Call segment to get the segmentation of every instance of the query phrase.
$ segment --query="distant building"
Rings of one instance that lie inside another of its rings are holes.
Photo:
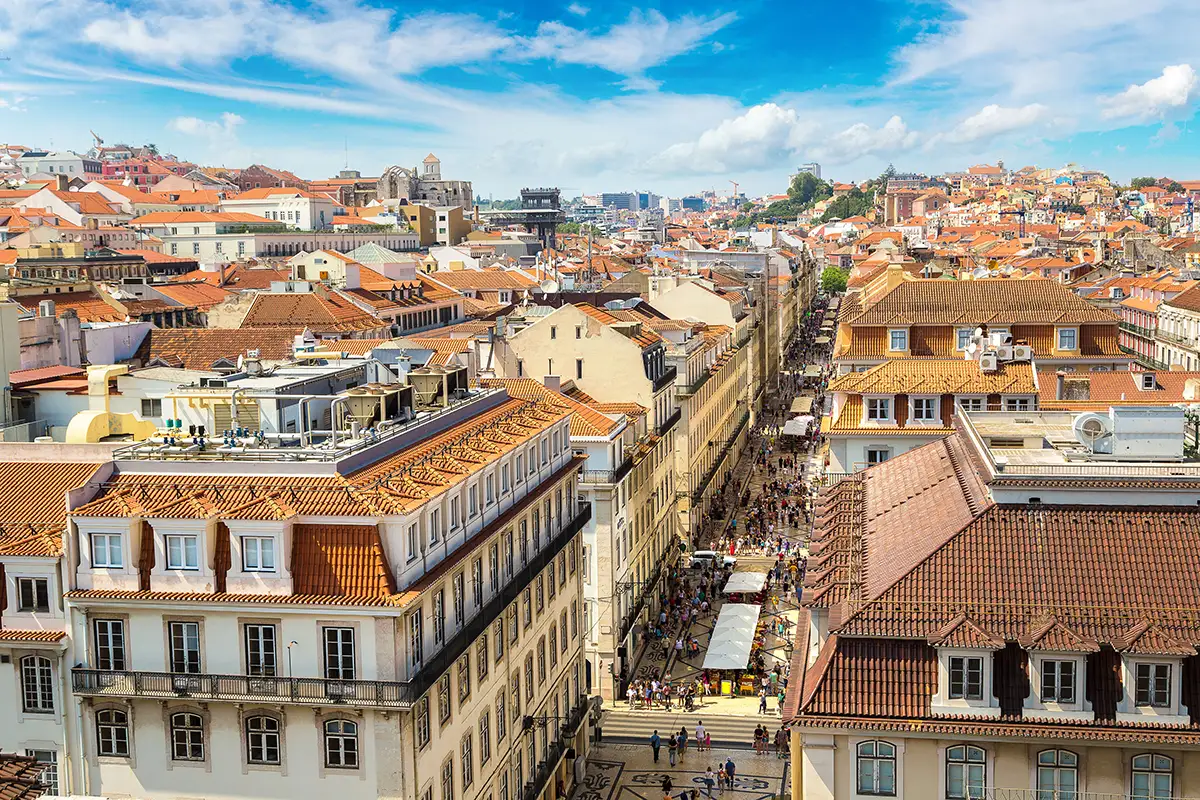
[[[82,156],[71,151],[48,152],[44,151],[28,151],[20,156],[16,163],[26,177],[40,173],[57,175],[62,174],[87,180],[99,178],[103,172],[100,161]]]
[[[443,180],[440,171],[440,161],[431,153],[424,159],[420,171],[415,167],[410,169],[396,165],[387,168],[377,182],[376,199],[386,203],[420,203],[431,206],[460,206],[465,212],[472,209],[474,195],[470,181]]]
[[[600,204],[606,208],[610,207],[622,210],[635,211],[639,209],[639,202],[637,193],[627,192],[606,192],[601,194],[601,200]]]
[[[682,198],[679,202],[682,210],[687,211],[703,211],[705,208],[705,202],[702,197],[692,196]]]
[[[822,179],[821,167],[819,163],[815,162],[811,162],[800,165],[796,174],[810,174],[818,179]]]

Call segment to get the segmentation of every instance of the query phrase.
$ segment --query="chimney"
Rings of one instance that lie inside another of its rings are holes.
[[[561,392],[561,377],[557,375],[546,375],[544,378],[544,384],[547,389],[557,393]]]
[[[891,291],[904,282],[904,270],[902,264],[893,262],[888,265],[886,273],[886,280],[887,290]]]
[[[1055,400],[1062,400],[1064,393],[1065,373],[1061,370],[1056,372],[1056,379]]]
[[[58,191],[67,191],[69,184],[68,177],[63,174],[55,174],[55,189]]]

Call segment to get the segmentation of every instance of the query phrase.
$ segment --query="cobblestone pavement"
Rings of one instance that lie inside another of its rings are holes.
[[[715,773],[726,758],[732,758],[736,768],[733,789],[712,789],[712,797],[727,800],[774,800],[777,794],[785,793],[788,779],[789,761],[774,753],[757,754],[749,750],[723,750],[715,747],[712,753],[697,753],[690,744],[685,756],[673,767],[669,763],[667,747],[661,747],[659,760],[656,764],[648,744],[603,744],[593,749],[589,756],[586,777],[572,794],[571,800],[663,800],[662,778],[669,775],[672,783],[672,795],[677,798],[682,791],[696,789],[702,799],[706,797],[704,778],[706,768],[711,766]]]

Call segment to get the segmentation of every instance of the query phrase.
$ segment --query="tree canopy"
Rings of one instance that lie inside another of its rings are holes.
[[[1139,189],[1154,185],[1157,183],[1157,178],[1151,177],[1137,177],[1132,180],[1131,185],[1131,189]]]
[[[821,275],[821,289],[824,293],[829,294],[840,293],[846,290],[848,278],[848,272],[840,268],[831,266],[827,266],[823,271]]]

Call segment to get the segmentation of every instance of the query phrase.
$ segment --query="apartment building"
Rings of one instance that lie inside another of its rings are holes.
[[[292,186],[277,186],[251,189],[222,200],[220,204],[222,212],[251,214],[287,224],[301,230],[316,230],[332,227],[335,216],[344,215],[344,208],[327,196],[317,194]]]
[[[916,358],[957,358],[965,356],[977,329],[982,328],[990,335],[1002,335],[1008,344],[1027,346],[1040,367],[1085,370],[1127,369],[1134,359],[1119,348],[1119,318],[1075,295],[1069,288],[1048,279],[1013,280],[1005,278],[956,281],[914,278],[898,265],[892,265],[860,291],[847,295],[840,304],[833,356],[840,372],[861,371],[891,359]]]
[[[1080,415],[1067,411],[965,412],[955,417],[955,433],[840,481],[823,492],[817,503],[802,617],[784,717],[791,723],[794,800],[885,796],[899,798],[1176,798],[1200,796],[1199,700],[1195,683],[1200,599],[1191,565],[1200,546],[1200,464],[1184,458],[1184,410],[1133,406]]]
[[[1154,331],[1155,345],[1155,366],[1161,368],[1176,368],[1190,371],[1200,369],[1200,285],[1196,285],[1158,304],[1157,326]]]
[[[563,306],[493,343],[494,368],[505,377],[526,377],[555,386],[569,379],[571,397],[603,413],[625,415],[634,431],[622,446],[625,454],[615,452],[592,476],[606,496],[616,492],[615,524],[589,530],[595,546],[588,554],[589,574],[596,576],[596,598],[612,598],[608,604],[597,602],[595,619],[597,656],[591,688],[607,695],[614,689],[621,697],[642,638],[636,634],[646,624],[665,573],[665,557],[676,549],[675,433],[682,414],[675,400],[676,368],[667,363],[665,341],[640,318],[625,314],[620,317],[586,303]]]
[[[74,723],[67,686],[69,668],[67,615],[63,603],[63,531],[66,526],[68,503],[86,498],[88,483],[104,476],[106,465],[99,464],[99,454],[92,452],[93,461],[77,463],[53,462],[0,462],[0,480],[13,489],[0,506],[0,720],[0,751],[34,757],[43,767],[41,779],[49,794],[68,794],[67,753]]]
[[[462,370],[417,370],[402,384],[370,384],[337,395],[333,432],[312,431],[273,438],[228,434],[201,447],[179,433],[115,451],[112,471],[90,500],[75,504],[66,540],[72,705],[66,713],[80,723],[70,749],[74,793],[134,797],[325,797],[551,800],[573,783],[573,761],[586,753],[580,534],[591,509],[576,502],[578,460],[570,449],[570,411],[544,402],[521,400],[499,388],[467,389]],[[212,387],[210,403],[247,402],[224,387]]]
[[[824,433],[829,444],[827,473],[850,473],[883,462],[950,434],[958,410],[1011,411],[1035,410],[1038,406],[1039,384],[1032,362],[997,362],[993,365],[981,365],[981,360],[905,359],[884,362],[863,372],[851,372],[833,379],[827,388],[832,400]]]

